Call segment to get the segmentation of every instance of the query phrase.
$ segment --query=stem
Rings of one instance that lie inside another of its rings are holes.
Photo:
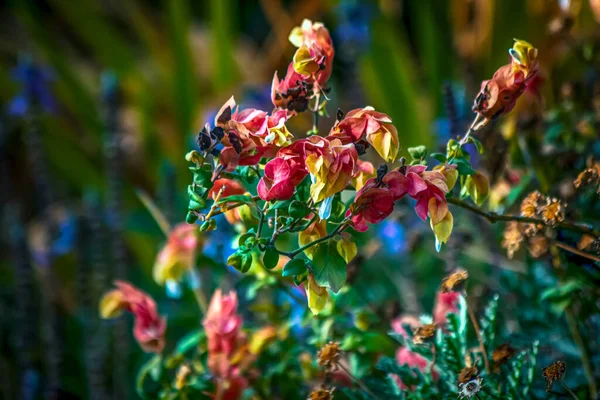
[[[564,380],[561,379],[560,381],[561,383],[564,387],[574,399],[579,400],[575,393],[570,389],[564,381]]]
[[[259,224],[257,229],[256,238],[259,239],[261,235],[263,226],[264,225],[265,213],[268,207],[268,202],[266,202],[262,210],[259,209],[261,215],[260,216]]]
[[[434,342],[432,345],[432,361],[430,367],[430,374],[433,374],[433,370],[436,362],[437,356],[436,344]]]
[[[315,102],[315,109],[310,111],[314,112],[313,113],[313,123],[312,132],[315,134],[319,133],[318,132],[318,120],[319,116],[318,112],[320,100],[320,93],[315,96],[316,101]]]
[[[142,203],[146,208],[162,231],[167,238],[171,230],[171,227],[167,219],[160,209],[155,204],[147,193],[140,189],[134,191]]]
[[[451,197],[446,200],[450,203],[474,213],[484,218],[491,223],[495,223],[501,221],[515,221],[521,223],[531,223],[553,228],[541,218],[524,217],[515,215],[504,215],[491,212],[486,212],[475,206],[456,198]],[[600,231],[599,231],[588,225],[575,223],[568,221],[562,221],[555,226],[557,227],[577,232],[589,234],[597,237],[600,236]]]
[[[555,246],[572,253],[589,259],[598,262],[600,262],[600,257],[581,251],[573,247],[563,243],[559,242],[554,242]]]
[[[594,373],[592,365],[590,361],[590,357],[585,346],[584,342],[577,324],[576,318],[570,305],[565,309],[565,313],[569,328],[575,342],[579,348],[580,356],[582,362],[590,393],[590,399],[597,400],[597,386],[594,377]]]
[[[377,399],[378,398],[363,382],[358,379],[346,368],[341,364],[337,362],[336,366],[343,370],[359,387],[373,399]]]
[[[479,342],[480,348],[483,358],[485,367],[487,374],[491,374],[491,370],[484,342],[479,325],[476,319],[471,306],[470,306],[465,292],[465,297],[467,308],[468,314],[473,325]]]
[[[315,245],[328,240],[335,236],[337,234],[344,230],[348,226],[343,223],[337,227],[329,234],[325,236],[307,244],[294,251],[289,253],[285,253],[281,252],[279,253],[286,255],[291,258],[293,258],[307,249]]]

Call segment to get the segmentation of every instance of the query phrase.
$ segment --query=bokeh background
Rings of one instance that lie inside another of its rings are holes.
[[[242,106],[270,110],[270,85],[275,70],[282,75],[295,50],[288,41],[288,32],[305,18],[324,22],[331,32],[336,50],[328,113],[371,105],[392,117],[404,149],[421,143],[433,149],[466,130],[472,118],[470,104],[481,82],[508,61],[507,51],[516,36],[535,44],[541,56],[544,108],[555,104],[566,81],[583,78],[597,79],[599,2],[579,0],[364,0],[156,1],[126,0],[17,0],[0,2],[0,197],[1,201],[0,282],[0,398],[101,398],[112,393],[132,395],[134,376],[144,357],[131,340],[127,320],[105,323],[97,319],[97,300],[115,278],[127,278],[152,294],[169,318],[169,336],[174,338],[197,326],[199,314],[192,293],[174,288],[168,294],[152,282],[151,271],[156,252],[166,239],[142,199],[151,199],[173,224],[185,219],[187,198],[185,188],[191,178],[183,155],[195,147],[194,136],[232,94]],[[360,267],[351,283],[357,288],[355,306],[377,310],[381,328],[400,313],[430,311],[440,278],[455,266],[468,263],[479,294],[500,293],[507,329],[513,331],[516,346],[541,338],[541,354],[550,357],[554,351],[577,361],[578,352],[569,341],[561,347],[561,336],[542,337],[550,324],[562,324],[560,317],[548,322],[536,295],[554,282],[541,271],[527,268],[522,261],[508,260],[495,241],[499,233],[484,222],[467,217],[459,224],[446,252],[434,253],[432,234],[407,209],[361,238]],[[199,261],[206,293],[219,286],[246,290],[244,277],[224,267],[235,232],[223,228],[211,236]],[[312,126],[310,114],[293,119],[289,130],[300,135]],[[492,157],[479,165],[492,176],[499,175],[505,159]],[[335,118],[320,118],[320,129],[327,132]],[[492,128],[509,135],[514,123]]]

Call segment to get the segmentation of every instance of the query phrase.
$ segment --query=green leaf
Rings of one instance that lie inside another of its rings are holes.
[[[325,286],[330,288],[336,293],[342,288],[346,281],[347,273],[347,266],[345,261],[339,253],[338,253],[336,244],[334,240],[329,240],[326,242],[318,245],[313,255],[313,272],[316,282],[321,286]]]
[[[471,136],[469,138],[469,142],[473,143],[476,147],[477,150],[479,154],[483,154],[484,152],[484,148],[482,143],[478,140]]]
[[[425,158],[427,155],[427,149],[425,146],[421,145],[419,146],[413,147],[409,147],[407,150],[408,152],[414,159],[419,160]]]
[[[307,265],[307,261],[303,259],[299,258],[294,258],[286,263],[284,267],[282,272],[282,276],[292,276],[299,275],[303,273],[307,270],[306,265]]]
[[[453,160],[452,159],[452,164],[454,164],[457,166],[457,170],[460,174],[465,175],[472,175],[476,173],[476,171],[472,168],[470,162],[463,158],[457,158]]]
[[[263,263],[265,267],[266,268],[270,270],[277,266],[279,259],[279,254],[277,251],[274,247],[268,247],[264,253],[263,258]]]
[[[527,398],[532,385],[535,373],[537,357],[539,344],[539,341],[533,341],[532,348],[529,354],[529,360],[526,371],[525,383],[523,386],[523,398]]]
[[[302,218],[309,214],[310,210],[310,209],[306,204],[306,203],[295,200],[289,204],[288,212],[290,216],[291,217],[297,219]]]
[[[139,370],[136,379],[136,391],[139,396],[144,399],[147,398],[145,393],[144,386],[147,378],[150,377],[153,379],[157,376],[156,369],[161,367],[162,356],[156,355],[144,363]]]
[[[200,342],[205,335],[203,331],[193,332],[187,335],[179,341],[175,350],[175,353],[182,354],[186,353],[190,350],[197,348]]]
[[[220,204],[232,202],[240,202],[246,204],[250,204],[254,201],[253,200],[251,196],[243,195],[233,195],[220,199],[217,204]]]
[[[432,153],[430,156],[435,159],[441,163],[445,163],[447,160],[445,154],[441,153]]]
[[[498,305],[498,295],[494,295],[492,299],[489,303],[485,310],[484,315],[481,321],[481,326],[482,334],[486,347],[486,351],[490,359],[495,346],[496,321]]]

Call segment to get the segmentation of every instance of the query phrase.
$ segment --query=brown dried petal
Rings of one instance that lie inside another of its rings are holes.
[[[324,366],[329,368],[335,366],[339,361],[341,357],[341,351],[340,346],[338,342],[329,342],[320,349],[317,355],[318,359],[318,366]]]
[[[333,399],[333,394],[334,388],[330,389],[320,388],[321,389],[317,389],[310,393],[308,400],[329,400]]]
[[[544,236],[533,236],[529,241],[529,251],[533,258],[539,258],[547,252],[549,247],[549,243],[548,239]]]
[[[531,193],[522,201],[520,209],[521,209],[521,215],[525,217],[534,217],[538,215],[540,205],[542,205],[545,200],[544,196],[538,191],[535,191]]]
[[[453,292],[461,290],[465,282],[468,278],[468,271],[461,269],[457,269],[456,271],[442,280],[442,283],[440,288],[440,292],[445,293]]]
[[[592,235],[584,234],[577,245],[578,250],[587,250],[591,248],[597,239],[593,236]]]
[[[477,376],[479,372],[476,366],[472,366],[470,367],[466,367],[461,370],[458,377],[457,384],[466,383],[471,380]]]
[[[506,249],[508,256],[511,260],[514,255],[519,249],[524,239],[520,224],[514,221],[510,221],[506,226],[505,229],[502,243],[502,247]]]
[[[546,205],[541,207],[540,211],[543,219],[549,226],[555,227],[559,223],[564,221],[565,215],[565,206],[557,199],[547,199]]]
[[[546,391],[550,391],[554,382],[562,379],[566,371],[566,363],[562,361],[557,361],[542,369],[543,375],[547,382]]]
[[[497,347],[492,353],[492,359],[494,366],[496,370],[502,365],[509,361],[513,357],[516,352],[516,350],[506,343]]]
[[[419,327],[414,330],[413,343],[416,344],[422,344],[430,339],[435,336],[436,330],[436,324],[432,323],[433,324],[426,324]]]

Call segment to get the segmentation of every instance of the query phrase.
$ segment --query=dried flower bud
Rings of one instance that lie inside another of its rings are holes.
[[[593,236],[592,235],[584,234],[577,245],[578,250],[588,250],[593,247],[593,246],[597,239]]]
[[[440,289],[440,292],[447,293],[461,291],[464,285],[464,284],[468,277],[468,271],[461,269],[457,269],[455,272],[448,276],[443,279]]]
[[[521,209],[521,215],[529,218],[536,217],[539,213],[540,208],[545,200],[545,198],[539,191],[535,191],[531,193],[522,201],[520,209]]]
[[[510,260],[519,249],[523,240],[523,233],[520,226],[518,222],[512,221],[507,223],[505,229],[502,242],[502,247],[506,249],[508,257]]]
[[[317,389],[310,393],[308,400],[329,400],[333,399],[333,394],[334,388],[330,389],[320,388],[321,389]]]
[[[436,324],[432,323],[433,324],[426,324],[419,327],[414,330],[413,343],[416,344],[422,344],[432,338],[433,338],[436,332]]]
[[[494,366],[495,370],[498,370],[500,366],[506,363],[513,357],[516,352],[516,350],[506,343],[497,347],[492,353],[492,359]]]
[[[529,245],[528,249],[533,258],[538,258],[545,254],[548,250],[549,246],[549,240],[544,236],[539,235],[531,237],[529,241]]]
[[[573,183],[576,189],[580,189],[581,187],[594,184],[600,184],[600,175],[598,170],[598,166],[593,168],[589,168],[581,172]]]
[[[545,222],[552,227],[555,227],[560,222],[564,221],[565,215],[565,207],[559,200],[554,198],[552,199],[548,198],[546,201],[546,205],[541,207],[541,214],[544,221]]]
[[[318,359],[318,365],[323,367],[330,368],[335,367],[339,361],[341,357],[341,351],[340,346],[338,342],[329,342],[324,346],[320,349],[317,355]]]
[[[557,361],[542,369],[543,375],[547,382],[546,390],[547,392],[551,390],[552,386],[555,381],[562,380],[564,375],[566,371],[566,363],[562,361]]]
[[[472,380],[473,378],[477,377],[479,372],[476,366],[469,366],[471,367],[466,367],[461,370],[458,377],[457,382],[458,385],[467,383],[468,382]]]

